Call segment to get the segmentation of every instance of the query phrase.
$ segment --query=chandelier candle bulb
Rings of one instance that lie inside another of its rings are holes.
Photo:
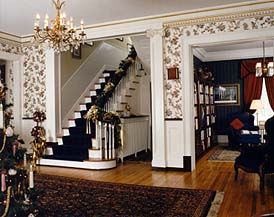
[[[26,167],[27,163],[26,153],[24,153],[23,159],[23,163],[24,169]]]
[[[81,25],[81,30],[83,33],[84,29],[83,26],[84,22],[82,18],[80,23]]]
[[[44,29],[47,29],[48,27],[48,17],[49,19],[48,15],[45,16],[44,25]]]
[[[15,144],[13,144],[12,151],[14,157],[16,154],[17,149],[17,145]]]
[[[73,29],[73,19],[74,18],[70,17],[70,29]]]
[[[30,165],[29,178],[29,188],[34,188],[34,183],[33,172],[32,165]]]
[[[6,191],[6,175],[4,170],[2,170],[1,173],[1,190],[2,192]]]

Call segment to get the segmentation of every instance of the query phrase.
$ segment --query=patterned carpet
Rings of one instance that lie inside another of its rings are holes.
[[[180,216],[191,217],[206,216],[216,192],[211,190],[199,190],[172,188],[146,186],[121,184],[83,180],[70,178],[37,174],[35,177],[35,188],[43,192],[38,199],[40,205],[41,211],[39,216],[55,217],[62,216],[68,216],[72,217],[81,216],[102,216],[106,217],[123,216],[135,216],[142,217],[155,216],[159,217],[164,216]]]
[[[226,162],[234,162],[236,158],[240,155],[240,152],[235,150],[230,150],[223,147],[219,147],[208,159],[208,161]]]

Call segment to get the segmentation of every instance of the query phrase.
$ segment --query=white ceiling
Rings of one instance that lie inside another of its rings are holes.
[[[263,48],[263,41],[249,41],[247,42],[230,42],[229,44],[209,45],[204,45],[202,48],[207,52],[212,52],[227,51],[243,49],[253,49],[257,48],[261,51],[259,55],[262,54]],[[272,47],[274,41],[268,40],[265,41],[265,48]]]
[[[227,60],[236,59],[240,59],[259,58],[263,57],[263,42],[262,40],[260,41],[231,42],[224,44],[211,44],[199,46],[194,47],[193,50],[194,55],[198,57],[200,59],[205,62],[212,61]],[[272,40],[264,40],[265,44],[265,57],[273,57],[274,51],[273,52],[274,46],[274,39]]]
[[[64,10],[68,16],[73,16],[76,22],[79,23],[81,18],[85,20],[85,25],[89,25],[115,21],[133,18],[137,18],[168,13],[180,12],[190,10],[194,10],[208,7],[212,7],[230,4],[247,2],[251,2],[253,0],[197,0],[193,1],[185,0],[112,0],[67,0],[65,5]],[[35,15],[38,13],[43,17],[47,12],[51,18],[55,17],[55,9],[51,0],[0,0],[0,31],[21,36],[32,34]]]

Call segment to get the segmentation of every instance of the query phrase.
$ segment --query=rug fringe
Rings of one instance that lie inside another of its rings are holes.
[[[219,210],[224,198],[224,192],[217,192],[215,196],[213,201],[212,201],[210,209],[207,215],[207,217],[217,217],[218,215]]]

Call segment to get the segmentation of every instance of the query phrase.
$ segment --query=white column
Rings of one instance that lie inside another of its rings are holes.
[[[152,167],[166,167],[166,147],[165,142],[164,109],[164,88],[163,65],[163,29],[153,29],[147,31],[147,36],[150,37],[150,44],[151,66],[151,83],[152,105],[152,143],[153,149],[152,147],[153,152]]]
[[[46,131],[47,141],[52,142],[56,142],[56,137],[59,126],[60,121],[59,112],[60,111],[59,106],[60,99],[59,98],[59,94],[58,87],[60,74],[59,76],[59,60],[58,56],[55,55],[53,50],[46,50],[46,112],[47,118],[45,122],[45,127]]]
[[[194,83],[193,62],[193,58],[192,49],[190,44],[184,41],[182,43],[183,58],[182,67],[182,83],[183,87],[182,88],[183,104],[182,109],[183,107],[183,127],[184,143],[183,143],[185,148],[184,151],[184,156],[191,156],[191,170],[194,170],[196,161],[195,160],[195,143],[194,120],[194,108],[193,110],[194,102]]]

